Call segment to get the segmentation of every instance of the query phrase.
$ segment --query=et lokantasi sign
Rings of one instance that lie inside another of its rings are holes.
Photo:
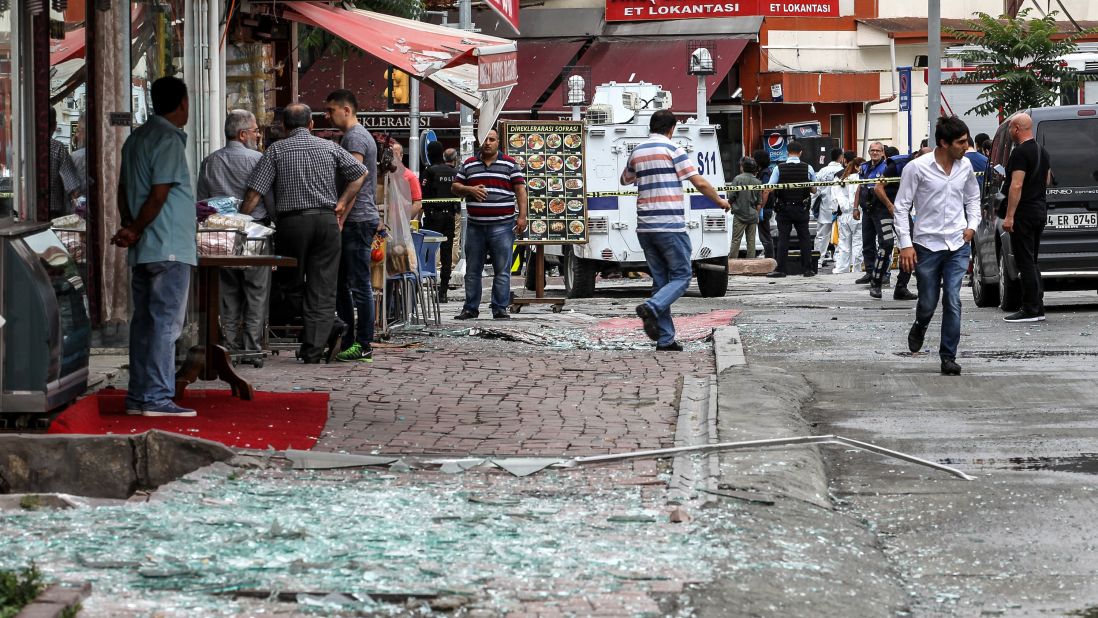
[[[812,2],[803,2],[764,0],[742,0],[727,2],[708,0],[606,0],[606,21],[632,21],[753,16],[788,17],[839,17],[839,0],[819,0]]]

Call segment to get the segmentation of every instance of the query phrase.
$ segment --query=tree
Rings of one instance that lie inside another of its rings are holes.
[[[976,19],[969,21],[967,30],[946,29],[949,34],[976,48],[962,53],[961,59],[978,65],[978,69],[955,81],[963,83],[991,82],[978,97],[982,101],[966,113],[986,116],[1000,113],[1009,114],[1022,109],[1052,105],[1059,99],[1062,89],[1076,87],[1082,78],[1062,62],[1062,57],[1076,50],[1075,40],[1098,32],[1095,28],[1066,34],[1059,33],[1055,10],[1040,19],[1027,19],[1030,9],[1026,8],[1015,19],[1004,16],[996,18],[982,12],[976,13]]]

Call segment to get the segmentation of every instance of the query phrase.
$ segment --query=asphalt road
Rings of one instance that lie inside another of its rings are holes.
[[[963,317],[959,359],[964,371],[958,378],[939,375],[937,349],[940,318],[931,323],[923,353],[908,354],[905,336],[913,318],[914,302],[887,300],[871,300],[864,286],[854,286],[852,276],[827,275],[811,279],[734,278],[725,302],[744,311],[737,319],[749,363],[774,366],[805,375],[813,393],[803,412],[818,434],[835,433],[955,466],[978,479],[964,482],[920,466],[833,447],[825,448],[832,495],[839,509],[875,534],[908,596],[905,614],[919,616],[1098,616],[1098,530],[1093,524],[1098,483],[1098,362],[1098,299],[1094,292],[1048,293],[1048,322],[1033,324],[1006,324],[999,309],[976,309],[969,289],[962,290]],[[684,306],[704,300],[685,299]]]

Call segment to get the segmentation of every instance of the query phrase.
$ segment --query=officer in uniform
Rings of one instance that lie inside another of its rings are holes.
[[[817,190],[813,187],[765,190],[761,201],[765,203],[772,192],[775,198],[775,211],[779,237],[775,257],[777,264],[776,269],[766,276],[774,278],[787,276],[786,268],[791,230],[796,228],[799,243],[802,274],[807,278],[817,275],[811,264],[813,245],[809,230],[809,216],[811,195]],[[788,156],[786,162],[779,164],[772,173],[768,185],[803,183],[816,180],[815,172],[810,165],[801,161],[800,156],[803,150],[798,142],[790,142],[788,146]]]
[[[453,195],[451,188],[455,178],[457,157],[457,151],[453,148],[444,150],[440,142],[435,141],[428,144],[427,149],[428,160],[433,163],[423,171],[421,180],[424,200],[441,199],[454,199],[452,202],[424,202],[423,228],[444,234],[446,239],[440,248],[440,267],[439,303],[447,302],[447,293],[452,271],[455,230],[455,219],[460,211],[460,200]]]

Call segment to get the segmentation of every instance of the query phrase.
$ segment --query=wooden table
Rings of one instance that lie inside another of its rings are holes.
[[[215,256],[200,256],[198,260],[197,292],[199,311],[199,342],[189,350],[185,361],[176,375],[176,396],[181,397],[188,386],[197,380],[223,380],[231,386],[233,396],[250,401],[254,396],[254,388],[235,372],[228,350],[216,342],[219,336],[220,283],[220,269],[228,267],[296,267],[297,259],[280,256],[249,256],[219,255]]]

